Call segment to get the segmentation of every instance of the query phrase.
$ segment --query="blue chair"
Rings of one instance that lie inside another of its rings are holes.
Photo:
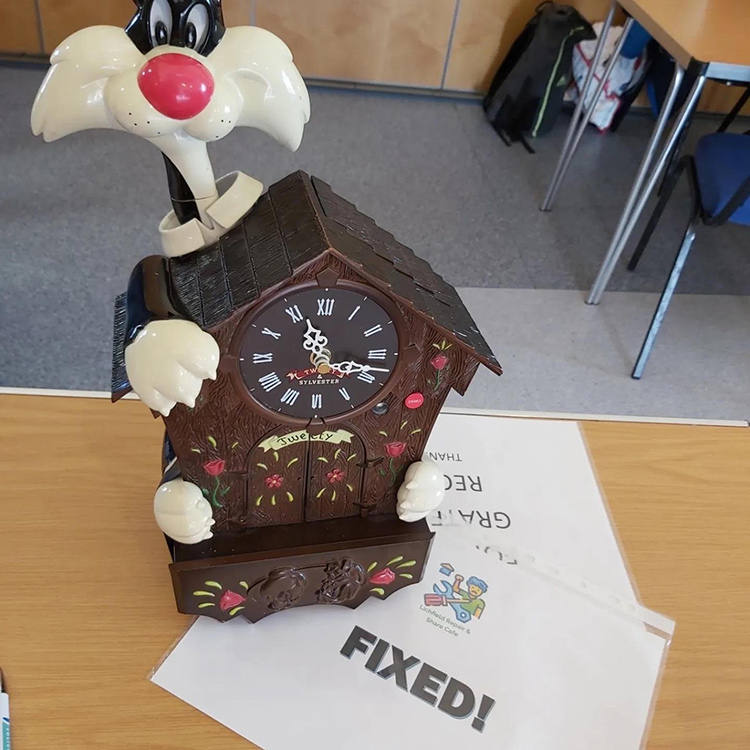
[[[750,136],[734,133],[719,132],[701,137],[693,155],[684,156],[669,175],[653,213],[628,264],[628,270],[634,271],[682,173],[687,172],[691,193],[692,206],[689,220],[673,265],[632,373],[633,378],[640,379],[692,245],[699,223],[712,227],[718,227],[728,222],[750,226]]]

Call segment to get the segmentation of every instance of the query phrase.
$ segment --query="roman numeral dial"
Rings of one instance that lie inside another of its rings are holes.
[[[286,288],[248,314],[238,329],[239,345],[239,373],[250,398],[266,410],[305,422],[315,418],[327,419],[342,418],[386,393],[397,365],[401,346],[392,305],[377,292],[363,285],[341,282],[334,287],[326,289],[310,285]]]

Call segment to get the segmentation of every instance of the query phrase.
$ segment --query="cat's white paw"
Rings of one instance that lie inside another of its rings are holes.
[[[147,406],[167,417],[177,402],[193,407],[205,378],[215,379],[220,355],[219,346],[213,338],[193,322],[179,319],[153,321],[148,323],[125,349],[125,361],[127,376],[133,390]]]
[[[406,522],[414,522],[424,518],[442,503],[445,493],[445,481],[443,473],[438,465],[430,459],[425,459],[411,464],[407,470],[404,481],[397,493],[397,512],[400,519]]]
[[[196,485],[178,478],[163,484],[158,488],[154,497],[154,514],[159,528],[172,539],[183,544],[194,544],[212,537],[211,527],[215,522],[210,504]]]

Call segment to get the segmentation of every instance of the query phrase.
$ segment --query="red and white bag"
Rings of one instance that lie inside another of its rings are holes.
[[[645,60],[645,54],[631,60],[620,56],[615,65],[596,106],[588,120],[603,132],[608,130],[620,105],[620,95],[629,88],[632,81],[641,73]],[[581,41],[573,50],[573,80],[565,96],[566,100],[578,102],[579,94],[589,70],[603,24],[597,22],[594,27],[598,39]],[[594,93],[620,37],[624,27],[616,27],[609,30],[599,64],[594,74],[594,80],[589,89],[587,105]]]

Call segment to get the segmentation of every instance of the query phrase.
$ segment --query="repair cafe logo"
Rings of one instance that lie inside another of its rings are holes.
[[[424,594],[424,604],[433,607],[450,606],[459,622],[466,623],[473,619],[479,619],[486,606],[482,596],[487,593],[488,587],[484,580],[471,576],[464,582],[464,576],[454,572],[454,567],[449,563],[441,563],[439,569],[441,575],[448,578],[453,574],[453,581],[444,579],[433,585],[433,594]]]

